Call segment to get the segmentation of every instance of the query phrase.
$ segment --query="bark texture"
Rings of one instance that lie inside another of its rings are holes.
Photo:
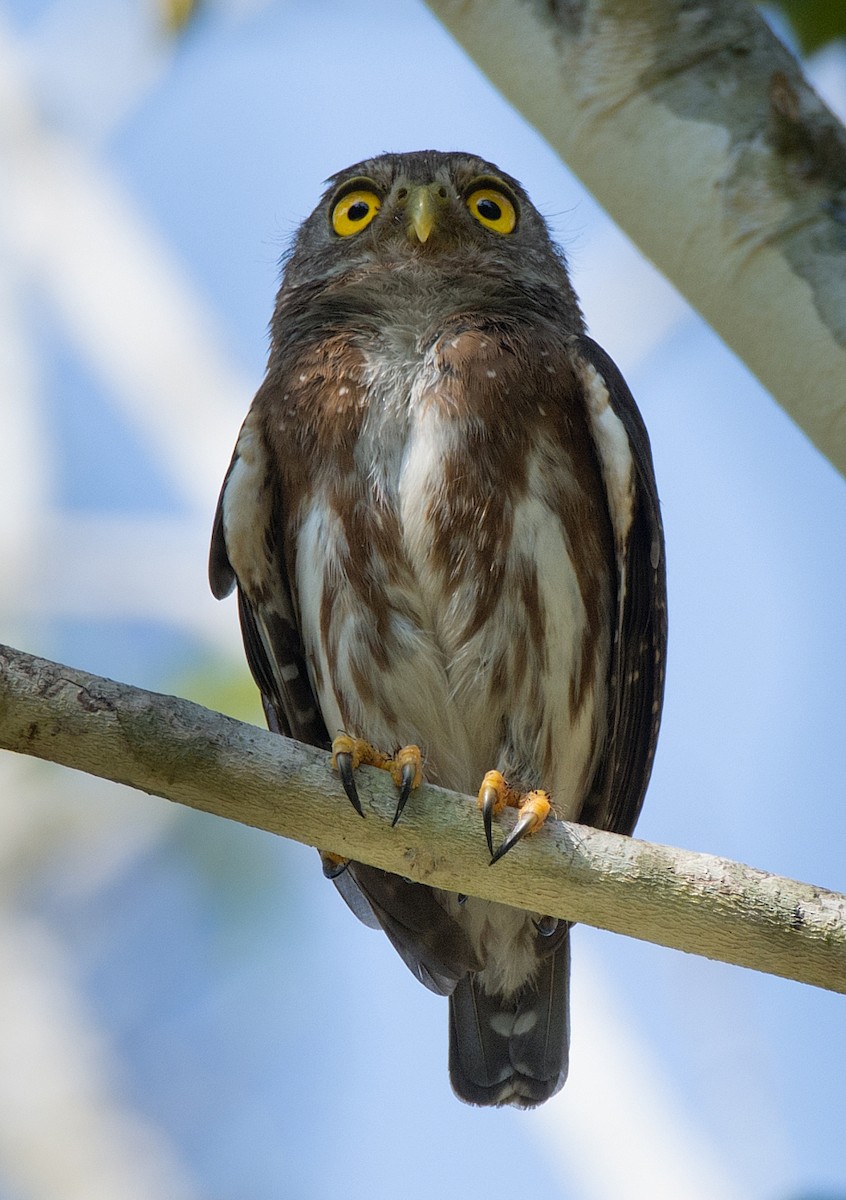
[[[425,785],[413,794],[396,829],[390,826],[397,795],[386,773],[365,767],[358,773],[365,820],[354,813],[324,753],[178,699],[117,683],[0,646],[0,748],[30,754],[386,869],[428,884],[495,900],[846,993],[846,896],[776,876],[731,861],[553,821],[491,869],[478,810],[470,798]]]

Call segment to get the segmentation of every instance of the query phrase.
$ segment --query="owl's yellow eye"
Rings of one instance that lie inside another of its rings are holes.
[[[467,198],[466,204],[473,217],[486,227],[500,234],[507,235],[513,231],[517,223],[517,214],[514,204],[506,194],[494,187],[482,187],[474,190]]]
[[[351,236],[366,228],[377,214],[381,205],[380,198],[372,191],[365,189],[358,189],[347,193],[336,204],[332,213],[332,227],[337,234],[343,237]]]

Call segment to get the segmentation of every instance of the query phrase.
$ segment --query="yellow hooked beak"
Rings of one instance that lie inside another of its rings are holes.
[[[435,224],[438,206],[444,202],[439,194],[439,184],[417,185],[411,188],[406,206],[406,211],[408,219],[408,231],[409,237],[416,237],[420,243],[425,243],[431,234]]]

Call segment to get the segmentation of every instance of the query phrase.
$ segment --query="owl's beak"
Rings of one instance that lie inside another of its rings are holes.
[[[408,229],[409,237],[416,237],[421,244],[427,241],[435,225],[437,203],[436,198],[437,184],[414,186],[410,191],[406,206],[406,211],[408,218]]]

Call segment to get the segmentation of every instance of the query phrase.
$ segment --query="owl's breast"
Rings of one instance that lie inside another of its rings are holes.
[[[549,398],[531,389],[520,391],[513,355],[487,335],[454,333],[417,356],[367,359],[367,403],[356,438],[351,471],[319,474],[323,483],[313,495],[298,534],[296,580],[302,627],[317,691],[330,732],[342,727],[385,745],[416,741],[426,750],[428,776],[447,786],[474,791],[485,771],[496,765],[517,782],[554,788],[563,815],[577,813],[604,735],[612,585],[609,546],[578,537],[579,505],[586,501],[573,436],[566,442],[546,418]],[[588,504],[604,503],[596,471],[588,473]]]

